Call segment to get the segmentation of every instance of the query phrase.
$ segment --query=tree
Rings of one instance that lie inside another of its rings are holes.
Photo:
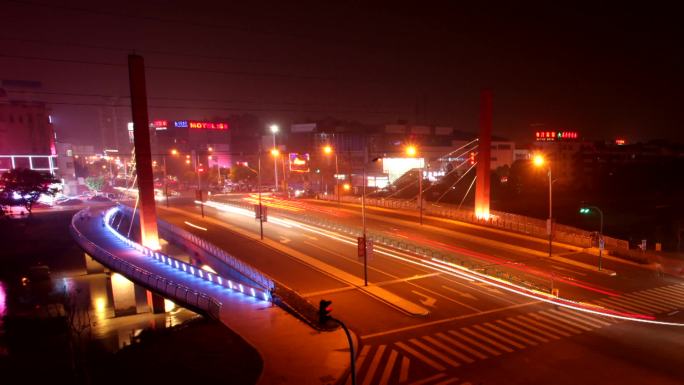
[[[98,177],[88,177],[85,179],[85,183],[89,189],[93,190],[94,191],[102,191],[105,181],[104,182],[104,177],[100,176],[96,176]]]
[[[33,205],[37,202],[41,195],[46,195],[53,196],[60,190],[50,185],[60,182],[48,173],[43,173],[29,169],[21,168],[23,169],[13,169],[2,174],[0,178],[0,186],[2,193],[3,201],[10,205],[23,205],[30,215],[31,214]]]
[[[245,166],[241,165],[235,165],[230,170],[230,180],[234,183],[238,183],[242,181],[248,181],[256,176],[255,172],[249,168]]]

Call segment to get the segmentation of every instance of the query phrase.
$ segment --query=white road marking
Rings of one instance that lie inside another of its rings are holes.
[[[511,348],[491,339],[489,337],[479,334],[471,329],[470,329],[466,327],[462,327],[461,330],[494,346],[509,353],[514,351]],[[480,325],[476,325],[474,326],[478,326]]]
[[[207,228],[199,226],[187,221],[184,221],[185,224],[189,226],[200,230],[207,231]]]
[[[389,379],[391,375],[394,364],[398,356],[398,354],[396,350],[392,349],[381,378],[379,385],[387,385],[389,381]]]
[[[365,375],[363,385],[370,385],[374,376],[380,361],[383,355],[386,345],[380,345],[376,351],[374,355],[368,370]]]
[[[395,342],[395,345],[404,350],[418,359],[437,370],[442,371],[446,370],[446,368],[440,364],[432,360],[421,353],[401,342]]]
[[[453,292],[462,297],[468,298],[473,300],[477,300],[477,298],[473,295],[467,292],[462,292],[460,291],[445,285],[442,285],[442,289],[443,288],[452,292]]]
[[[411,292],[421,297],[420,302],[424,305],[430,307],[435,307],[436,299],[432,297],[426,295],[420,292],[414,290]]]
[[[409,340],[410,342],[436,357],[442,361],[448,364],[453,367],[457,367],[461,366],[460,363],[455,361],[438,351],[414,338]]]
[[[509,345],[511,345],[520,349],[524,349],[527,347],[526,346],[510,339],[502,336],[498,334],[493,331],[486,328],[481,325],[475,325],[472,327],[490,336],[500,340],[501,341]],[[492,340],[492,342],[497,342],[493,340]]]
[[[424,336],[423,339],[436,346],[450,353],[450,354],[467,363],[471,363],[475,361],[471,358],[453,349],[432,337],[430,336]]]
[[[475,356],[481,359],[486,359],[489,357],[478,351],[473,349],[466,345],[442,333],[437,333],[436,336],[444,340],[461,349],[466,351]]]
[[[402,383],[408,380],[409,370],[410,366],[410,362],[409,358],[404,356],[402,359],[400,370],[399,382]]]
[[[480,343],[467,336],[452,330],[447,331],[453,335],[487,352],[492,355],[497,356],[498,356],[502,354],[498,351],[494,349]]]

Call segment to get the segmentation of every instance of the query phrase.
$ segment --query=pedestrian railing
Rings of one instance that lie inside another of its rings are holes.
[[[213,297],[203,292],[195,290],[177,282],[144,269],[120,258],[91,241],[78,230],[77,221],[85,219],[85,209],[79,212],[73,217],[70,229],[71,234],[84,251],[104,265],[146,288],[190,308],[206,314],[211,318],[218,319],[222,303]]]
[[[248,279],[250,281],[261,287],[262,290],[271,292],[274,289],[275,285],[273,280],[265,274],[241,260],[238,259],[211,243],[185,230],[179,228],[163,220],[158,220],[158,226],[160,231],[165,238],[174,238],[192,243],[193,244],[221,261],[229,267]],[[123,205],[117,207],[130,218],[133,213],[130,207]]]
[[[236,282],[217,275],[213,275],[157,252],[151,252],[153,256],[158,255],[159,260],[170,265],[209,280],[216,284],[220,284],[233,290],[238,290],[245,294],[271,301],[318,329],[322,327],[318,322],[317,308],[303,297],[296,291],[281,283],[276,281],[257,269],[231,255],[209,242],[191,233],[158,219],[158,228],[168,241],[189,242],[225,263],[228,267],[237,272],[251,282],[255,283],[255,287],[250,287],[242,283]],[[119,205],[118,209],[130,218],[134,211],[129,206]],[[113,230],[117,234],[123,238],[125,242],[132,242]]]

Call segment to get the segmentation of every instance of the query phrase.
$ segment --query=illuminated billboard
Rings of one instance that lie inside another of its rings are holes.
[[[200,129],[223,130],[228,130],[228,123],[218,122],[212,122],[192,121],[188,121],[188,127],[192,129]]]
[[[409,157],[403,158],[383,158],[382,160],[383,172],[388,175],[389,179],[389,183],[393,183],[397,179],[403,175],[410,170],[424,167],[425,163],[423,158],[417,158]]]
[[[168,121],[166,120],[155,120],[151,122],[150,127],[150,128],[154,128],[156,130],[166,130],[168,126]]]
[[[535,137],[536,141],[558,141],[578,139],[579,137],[577,132],[573,131],[535,131]]]
[[[289,153],[289,168],[291,172],[309,172],[310,170],[309,165],[310,161],[310,157],[308,153],[301,154],[297,153]]]

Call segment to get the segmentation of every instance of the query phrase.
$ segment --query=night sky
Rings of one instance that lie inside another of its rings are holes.
[[[146,58],[150,119],[207,119],[242,112],[254,113],[269,121],[288,123],[328,117],[374,123],[410,122],[453,126],[462,131],[476,131],[480,88],[494,89],[494,134],[517,140],[531,140],[531,124],[540,123],[551,129],[577,130],[587,139],[607,139],[623,136],[632,141],[662,138],[684,142],[681,118],[684,79],[683,26],[679,10],[644,2],[642,9],[621,3],[600,6],[553,2],[466,7],[448,2],[420,3],[421,8],[389,3],[381,5],[286,2],[207,2],[155,1],[125,2],[103,1],[0,1],[2,28],[0,32],[0,79],[22,79],[43,81],[42,99],[52,103],[56,129],[61,139],[78,143],[97,142],[97,106],[109,103],[117,105],[122,119],[129,119],[126,56],[133,50]]]

